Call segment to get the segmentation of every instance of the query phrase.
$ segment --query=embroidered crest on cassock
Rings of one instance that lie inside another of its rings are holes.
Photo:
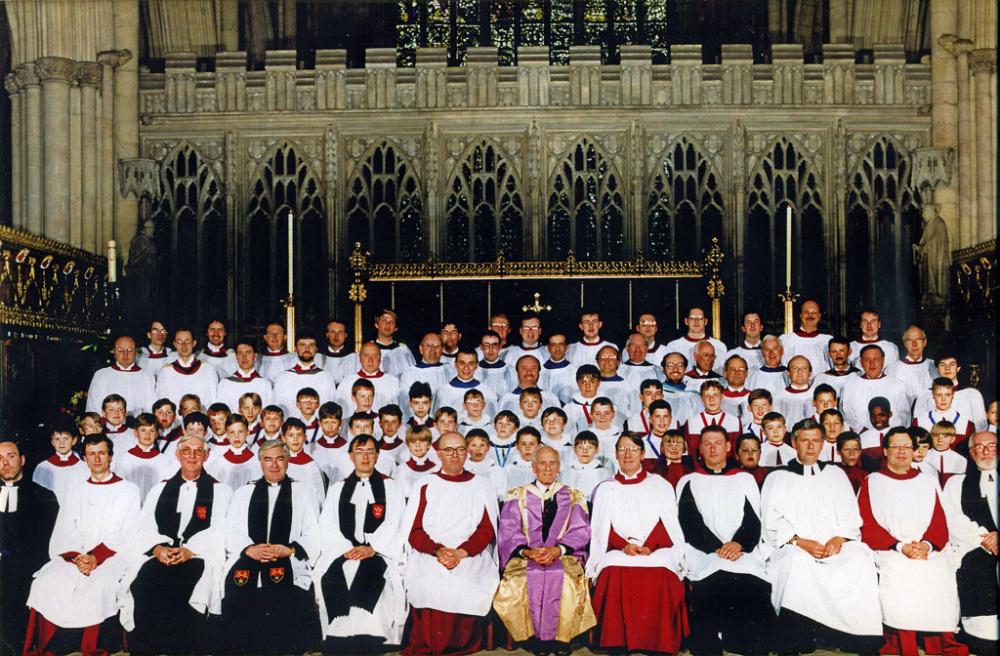
[[[372,504],[371,510],[373,515],[376,519],[380,519],[383,517],[385,510],[385,504]]]
[[[269,570],[269,577],[274,583],[278,583],[282,581],[285,575],[285,567],[271,567]]]
[[[234,570],[234,577],[233,575],[234,584],[241,587],[247,583],[249,579],[249,570],[244,569]]]
[[[195,508],[196,515],[199,520],[206,520],[208,516],[208,511],[207,506],[200,505]]]

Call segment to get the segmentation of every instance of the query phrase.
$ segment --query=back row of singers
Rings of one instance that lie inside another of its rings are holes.
[[[794,461],[770,474],[760,493],[752,477],[730,465],[728,437],[717,427],[707,426],[699,437],[699,466],[674,488],[642,467],[643,440],[626,434],[614,446],[619,473],[595,490],[591,521],[581,494],[558,483],[559,453],[541,448],[534,463],[535,481],[510,491],[499,513],[490,483],[465,469],[468,447],[459,433],[443,433],[436,444],[441,470],[423,482],[405,506],[393,480],[374,472],[380,449],[372,436],[357,436],[349,446],[355,472],[331,487],[321,508],[306,490],[287,476],[288,448],[281,442],[266,442],[257,453],[263,477],[232,493],[202,471],[208,449],[198,437],[184,437],[175,452],[181,469],[151,491],[141,509],[138,488],[112,474],[113,444],[105,435],[88,436],[83,446],[90,476],[67,494],[49,543],[49,560],[36,573],[29,593],[28,653],[43,653],[62,628],[83,628],[83,653],[94,653],[111,618],[119,616],[137,653],[204,651],[297,652],[316,647],[322,635],[375,649],[402,642],[406,654],[468,653],[482,647],[484,617],[494,607],[516,640],[539,642],[553,652],[594,626],[599,647],[676,653],[685,639],[694,653],[810,651],[818,644],[869,653],[883,643],[883,653],[915,654],[919,634],[928,653],[968,653],[953,634],[959,623],[976,650],[995,647],[996,633],[996,434],[981,431],[971,438],[969,471],[939,490],[935,479],[912,469],[913,440],[904,428],[889,431],[884,442],[886,466],[864,482],[857,498],[842,470],[817,462],[825,429],[809,418],[793,427]],[[2,443],[4,528],[15,525],[17,540],[42,530],[41,514],[30,519],[18,511],[53,506],[32,486],[19,507],[22,461],[14,443]],[[6,529],[4,567],[38,560],[38,554],[11,548]],[[232,629],[205,631],[204,617],[219,612]],[[775,614],[763,613],[768,595]]]

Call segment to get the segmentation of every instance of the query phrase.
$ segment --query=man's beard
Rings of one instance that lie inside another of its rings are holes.
[[[308,364],[313,362],[315,357],[314,355],[299,355],[299,358],[301,362]]]

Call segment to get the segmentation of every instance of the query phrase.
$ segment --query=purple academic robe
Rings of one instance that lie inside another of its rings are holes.
[[[555,494],[556,511],[550,523],[547,538],[543,540],[543,504],[541,498],[528,489],[529,485],[523,487],[521,493],[525,498],[528,542],[526,537],[518,500],[508,497],[502,508],[499,520],[498,545],[501,567],[505,567],[511,558],[518,555],[519,547],[533,548],[563,545],[568,549],[568,554],[580,560],[581,565],[585,564],[590,537],[590,527],[587,514],[582,505],[571,503],[570,488],[563,486]],[[555,640],[560,615],[560,604],[564,575],[562,562],[558,559],[546,567],[529,560],[527,571],[527,589],[531,616],[535,635],[542,640]]]

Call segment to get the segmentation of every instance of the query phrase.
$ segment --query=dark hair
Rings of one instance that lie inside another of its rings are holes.
[[[844,418],[842,412],[836,408],[829,408],[820,413],[820,419],[821,423],[826,417],[831,416],[836,416],[843,422]]]
[[[736,443],[736,448],[738,452],[743,442],[748,441],[753,441],[759,446],[761,441],[755,434],[751,433],[744,433],[737,438]]]
[[[67,433],[75,437],[77,434],[77,428],[75,423],[72,418],[67,415],[59,413],[53,416],[48,423],[48,431],[50,435],[57,433]]]
[[[363,421],[371,421],[374,425],[374,419],[369,414],[362,412],[354,412],[348,419],[348,427],[352,426],[354,422]]]
[[[103,443],[107,444],[107,448],[109,456],[113,456],[114,450],[114,445],[112,440],[104,432],[87,435],[83,440],[81,450],[85,454],[88,446]]]
[[[520,427],[520,421],[516,414],[512,411],[508,410],[502,410],[496,414],[493,418],[494,425],[498,419],[502,418],[506,418],[514,423],[515,427]]]
[[[158,424],[155,416],[151,413],[141,413],[135,417],[135,427],[156,427]],[[61,431],[65,433],[70,431]]]
[[[542,398],[542,392],[540,388],[534,386],[523,389],[518,398],[522,398],[527,395],[532,396],[536,396],[540,401]],[[527,357],[534,357],[532,356],[524,356]]]
[[[515,445],[522,436],[526,435],[535,437],[540,443],[541,436],[538,430],[532,426],[526,426],[519,429],[516,434],[515,439]]]
[[[421,381],[415,381],[410,387],[408,391],[408,399],[413,400],[419,398],[426,398],[430,399],[433,395],[431,387],[428,383]]]
[[[886,397],[876,396],[869,401],[868,406],[868,412],[871,413],[876,408],[880,408],[886,411],[891,411],[891,406],[890,402]]]
[[[568,417],[563,409],[556,406],[549,406],[543,410],[541,417],[543,422],[547,419],[547,417],[554,414],[558,416],[562,419],[564,423],[568,421]]]
[[[685,370],[689,363],[688,358],[683,354],[679,352],[675,351],[671,351],[663,356],[660,363],[661,367],[665,369],[666,360],[669,356],[674,355],[681,357]]]
[[[468,431],[465,436],[466,442],[473,438],[478,437],[485,440],[485,441],[490,442],[489,434],[485,430],[478,428],[473,428]]]
[[[585,430],[579,432],[574,439],[574,446],[582,442],[591,443],[599,447],[600,443],[596,434],[589,430]]]
[[[236,340],[234,344],[234,348],[237,348],[242,345],[249,346],[256,352],[257,348],[256,340],[248,336],[241,336]]]
[[[645,390],[650,388],[659,390],[663,390],[663,386],[662,382],[654,378],[650,378],[642,381],[640,385],[640,393]]]
[[[626,440],[630,442],[641,449],[644,449],[643,438],[631,432],[623,432],[617,439],[615,443],[616,450],[622,440]]]
[[[177,407],[173,401],[168,398],[163,397],[159,399],[152,404],[152,410],[154,413],[158,410],[164,406],[169,406],[172,411],[176,412]]]
[[[237,424],[241,424],[248,429],[249,425],[247,420],[244,416],[237,413],[231,413],[227,418],[225,424],[227,428],[232,425]]]
[[[314,398],[318,400],[320,398],[319,394],[315,388],[309,387],[304,387],[299,390],[296,394],[296,402],[304,398]]]
[[[332,417],[342,421],[343,411],[340,405],[332,401],[327,401],[320,406],[318,410],[318,415],[320,420]]]
[[[109,403],[119,402],[123,404],[127,408],[127,403],[126,399],[122,396],[116,393],[112,393],[104,397],[101,404],[102,410]]]
[[[834,344],[838,344],[850,347],[852,343],[846,337],[838,335],[831,337],[827,344],[827,349]]]
[[[207,429],[210,425],[207,415],[199,411],[194,411],[185,416],[183,420],[183,425],[186,429],[189,425],[198,423],[202,425]]]
[[[602,405],[611,407],[614,411],[614,404],[612,400],[608,397],[604,396],[600,396],[591,401],[591,407],[598,405]]]
[[[576,371],[575,380],[578,381],[582,380],[586,376],[591,376],[600,379],[600,373],[596,365],[587,363],[580,366]]]
[[[837,438],[837,450],[839,451],[843,448],[844,444],[848,441],[854,440],[861,444],[861,438],[856,432],[852,431],[843,431]]]
[[[377,413],[379,417],[384,415],[389,416],[393,416],[399,419],[402,419],[402,411],[400,407],[396,404],[386,404],[379,409]]]
[[[815,400],[820,394],[829,393],[833,394],[836,399],[837,395],[836,390],[830,385],[826,383],[820,383],[813,391],[813,399]]]
[[[859,353],[859,357],[863,356],[867,351],[873,350],[877,350],[884,359],[885,353],[883,349],[879,346],[875,344],[870,344],[865,346],[861,349]]]
[[[773,404],[773,397],[770,391],[765,388],[756,388],[749,393],[747,402],[748,406],[755,400],[764,399]]]
[[[918,445],[916,437],[912,434],[909,431],[906,427],[897,426],[889,429],[883,437],[882,442],[882,448],[885,449],[889,448],[889,441],[892,436],[902,434],[907,435],[910,440],[912,448],[916,449]]]
[[[215,402],[208,407],[207,414],[215,413],[220,412],[224,412],[227,414],[231,414],[231,410],[227,404],[220,402]]]
[[[649,414],[652,415],[653,411],[664,409],[672,413],[672,408],[669,402],[663,399],[658,399],[651,402],[648,407]]]
[[[297,428],[305,431],[306,429],[305,423],[301,419],[294,417],[286,419],[283,425],[283,432],[287,433],[290,428]]]
[[[375,446],[378,452],[378,443],[374,436],[365,433],[361,433],[353,437],[349,443],[348,448],[348,453],[353,452],[357,446],[363,445],[372,442]]]
[[[729,436],[726,430],[723,426],[717,425],[705,425],[701,430],[699,434],[699,446],[703,438],[706,434],[711,433],[719,433],[725,437]]]
[[[708,379],[701,383],[699,389],[699,393],[703,392],[710,389],[716,389],[722,392],[723,388],[722,384],[716,379]]]

